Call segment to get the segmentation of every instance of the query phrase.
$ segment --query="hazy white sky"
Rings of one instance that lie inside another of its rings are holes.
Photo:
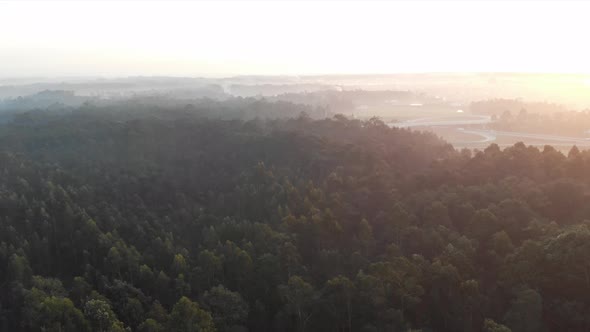
[[[590,2],[542,2],[532,1],[512,2],[382,1],[378,2],[332,1],[269,2],[194,1],[170,2],[117,1],[95,2],[14,1],[0,3],[0,77],[101,75],[105,76],[154,75],[192,76],[199,75],[353,73],[513,71],[524,72],[557,72],[590,73]]]

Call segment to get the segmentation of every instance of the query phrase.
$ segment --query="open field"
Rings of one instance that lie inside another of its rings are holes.
[[[493,122],[489,116],[477,115],[462,115],[448,116],[422,117],[389,124],[401,128],[411,128],[415,130],[422,130],[431,131],[440,136],[452,144],[456,148],[483,149],[493,142],[503,147],[512,145],[518,142],[522,142],[528,145],[534,145],[538,146],[551,145],[562,150],[567,150],[575,145],[581,148],[590,148],[590,137],[574,137],[510,131],[499,131],[488,129],[488,125]]]

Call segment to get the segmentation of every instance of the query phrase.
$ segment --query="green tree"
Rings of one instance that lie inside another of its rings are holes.
[[[509,328],[501,324],[497,323],[491,319],[486,318],[484,321],[483,330],[483,332],[512,332]]]
[[[36,330],[57,331],[89,331],[89,325],[81,311],[75,307],[71,300],[62,296],[49,295],[41,289],[34,287],[30,290],[26,290],[23,309],[23,313],[25,320],[25,326],[29,327]],[[61,283],[53,279],[45,280],[39,277],[35,277],[37,285],[43,287],[52,283],[55,285],[49,287],[50,294],[55,292],[62,293]]]
[[[525,332],[542,331],[543,324],[542,319],[542,313],[543,307],[541,295],[533,289],[523,289],[516,294],[516,298],[512,302],[510,308],[504,317],[504,320],[507,326],[514,332]]]
[[[49,296],[41,303],[39,313],[39,319],[36,325],[45,331],[81,331],[89,331],[89,324],[85,319],[83,314],[80,310],[76,308],[71,300],[67,298],[63,298],[53,296]]]
[[[32,271],[28,261],[26,257],[21,255],[13,254],[10,258],[8,269],[8,275],[11,280],[19,281],[25,284],[29,282],[32,276]]]
[[[181,297],[179,301],[174,306],[171,312],[168,326],[171,331],[186,332],[212,332],[216,331],[212,318],[210,313],[200,308],[198,304],[185,297]]]
[[[101,299],[89,299],[84,306],[84,314],[92,326],[93,330],[98,331],[104,332],[111,331],[116,331],[122,328],[122,324],[118,320],[109,303]]]
[[[338,327],[338,328],[345,327],[348,331],[352,331],[352,324],[353,310],[352,308],[353,298],[355,294],[355,285],[351,280],[343,276],[338,276],[327,281],[323,291],[322,296],[326,301],[328,307],[333,316],[333,320]]]
[[[285,304],[285,311],[289,314],[295,317],[297,324],[297,331],[305,331],[306,327],[314,313],[314,303],[316,296],[314,289],[311,285],[298,276],[293,276],[289,278],[287,285],[283,285],[279,286],[279,290]]]
[[[229,290],[222,285],[221,285],[210,288],[203,296],[203,304],[212,314],[216,328],[220,331],[230,331],[232,327],[244,325],[248,316],[249,306],[242,298],[240,294]]]
[[[152,304],[152,305],[147,315],[150,318],[161,324],[165,324],[167,322],[168,318],[168,314],[166,310],[160,303],[157,299]]]
[[[204,275],[204,283],[207,288],[211,287],[216,275],[220,273],[222,269],[222,259],[214,253],[208,250],[204,250],[199,253],[198,257],[199,267],[200,270],[198,271]]]
[[[187,271],[188,267],[186,260],[182,254],[176,254],[174,257],[172,265],[172,270],[177,274],[185,273]]]
[[[371,226],[366,219],[363,218],[359,224],[358,233],[357,237],[362,250],[362,253],[366,256],[368,256],[375,241],[373,237],[373,231]]]
[[[164,326],[155,320],[151,318],[148,318],[138,326],[138,331],[143,332],[161,332],[165,331]]]

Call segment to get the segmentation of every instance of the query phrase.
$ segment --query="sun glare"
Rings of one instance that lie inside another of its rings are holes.
[[[544,72],[590,73],[589,63],[590,49],[579,37],[579,32],[590,30],[590,21],[586,20],[590,2],[542,3],[522,2],[409,2],[403,1],[379,2],[279,2],[185,1],[61,2],[29,1],[4,3],[0,1],[0,31],[11,31],[0,35],[0,74],[4,76],[69,75],[136,75],[267,74],[438,72]],[[497,17],[502,17],[502,24],[497,24]],[[525,16],[528,24],[521,25]]]

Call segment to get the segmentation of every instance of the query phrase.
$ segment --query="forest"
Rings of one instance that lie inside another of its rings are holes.
[[[356,331],[489,332],[590,331],[590,207],[587,203],[590,190],[590,153],[574,147],[565,155],[548,145],[541,149],[520,143],[504,149],[492,144],[483,151],[457,150],[433,134],[390,127],[377,118],[362,121],[337,115],[321,120],[309,115],[320,110],[285,102],[258,101],[240,98],[222,102],[206,100],[190,105],[151,104],[139,101],[108,105],[89,104],[19,113],[0,126],[0,331],[294,331]]]

